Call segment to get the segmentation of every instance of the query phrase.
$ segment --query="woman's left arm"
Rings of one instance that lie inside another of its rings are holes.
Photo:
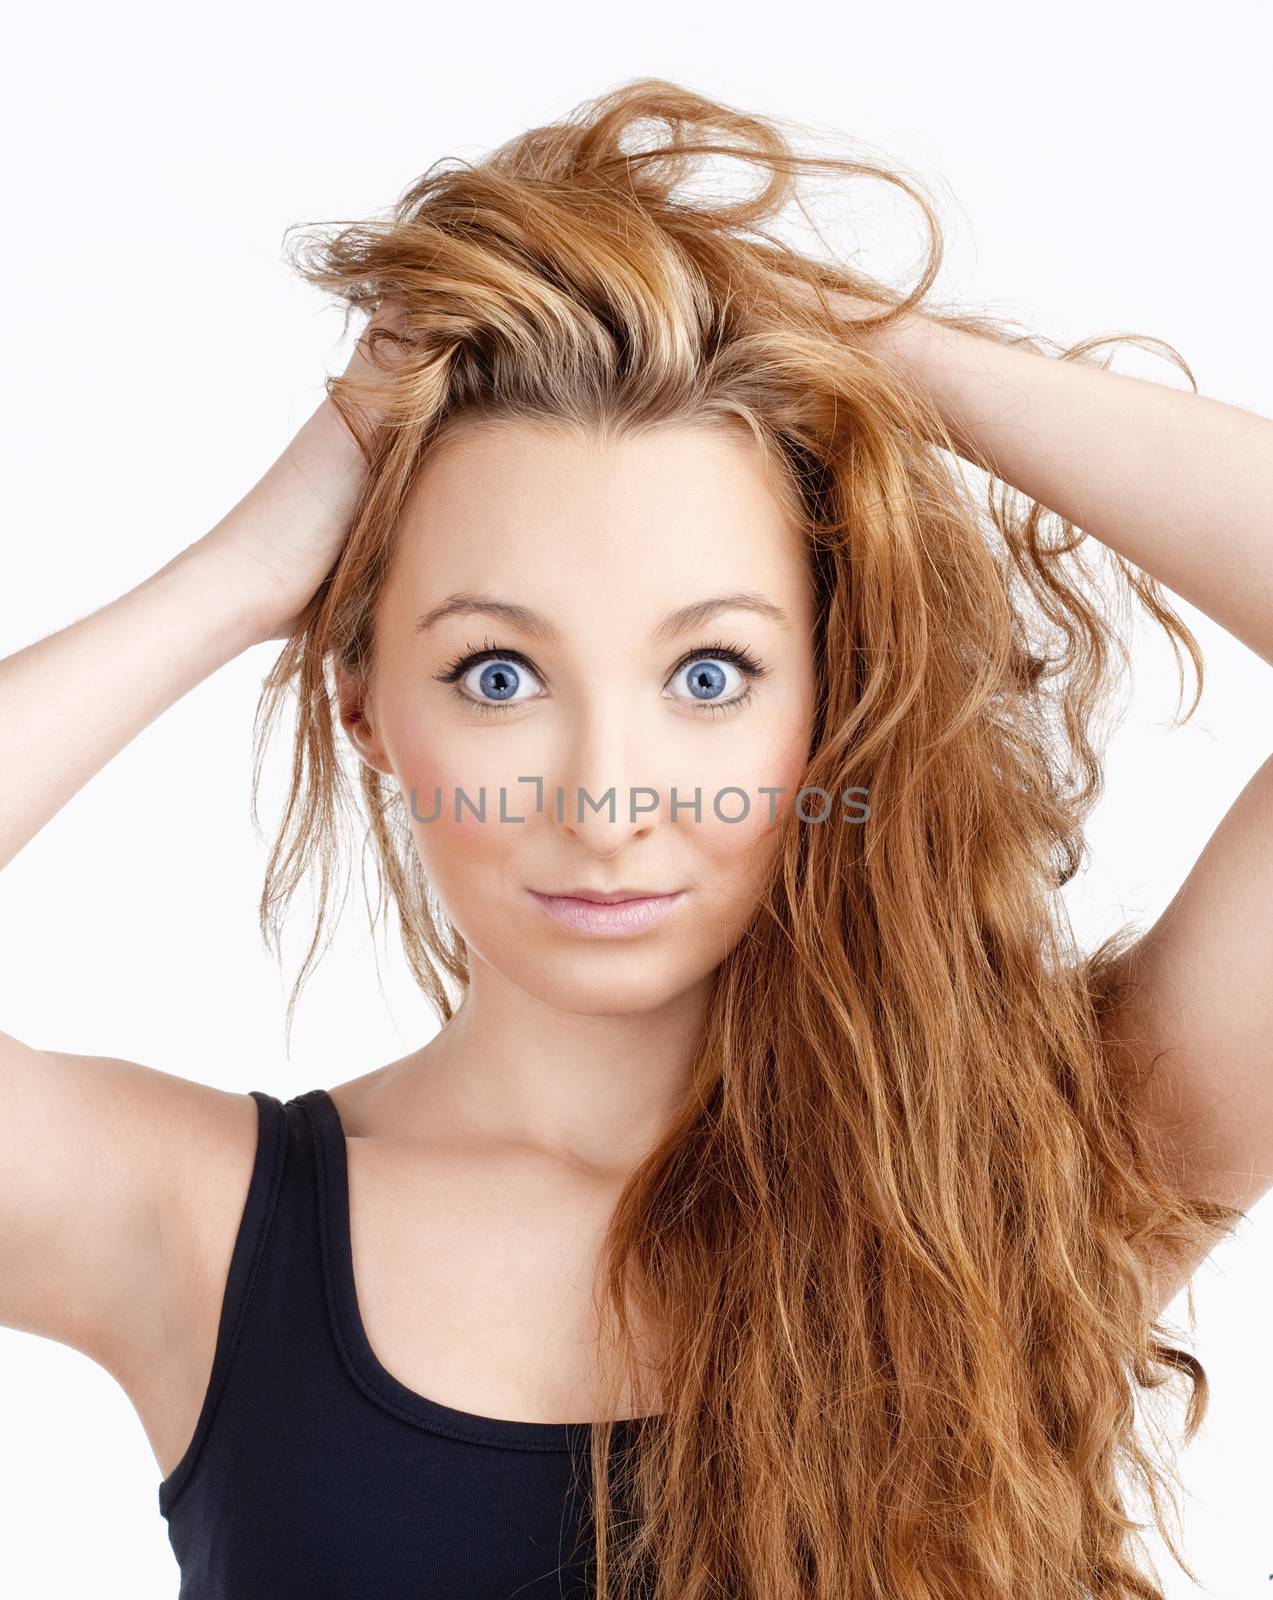
[[[962,454],[974,446],[1006,481],[1150,574],[1273,664],[1273,421],[1231,405],[1094,366],[1050,357],[913,316],[876,335],[875,353],[924,387]],[[1122,1060],[1143,1066],[1166,1050],[1137,1103],[1139,1115],[1190,1192],[1247,1210],[1273,1185],[1273,760],[1270,756],[1238,795],[1167,908],[1123,957],[1134,994],[1113,1021],[1109,1044]],[[1199,1263],[1183,1275],[1162,1276],[1157,1302],[1164,1307]],[[1262,720],[1273,728],[1273,693]]]
[[[1048,357],[913,316],[879,335],[875,353],[923,385],[961,451],[972,443],[986,456],[998,476],[1149,573],[1273,664],[1273,421],[1236,406],[1088,364]]]

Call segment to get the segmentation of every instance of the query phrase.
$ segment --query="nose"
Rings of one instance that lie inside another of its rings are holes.
[[[669,804],[658,763],[653,759],[655,742],[643,737],[638,719],[612,705],[593,704],[584,714],[569,741],[568,753],[545,785],[544,806],[562,831],[599,856],[611,856],[630,840],[648,837],[657,830]]]

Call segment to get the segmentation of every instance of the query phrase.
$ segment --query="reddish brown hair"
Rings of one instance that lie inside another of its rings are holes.
[[[297,270],[359,311],[391,298],[405,310],[374,427],[351,380],[330,378],[328,392],[363,442],[370,474],[347,547],[265,686],[271,711],[297,697],[294,782],[261,902],[262,928],[277,941],[290,894],[316,868],[322,907],[292,1005],[318,948],[333,874],[348,860],[338,823],[361,816],[414,973],[444,1022],[468,979],[465,945],[428,892],[394,784],[362,764],[356,795],[341,762],[330,665],[368,666],[374,613],[407,491],[444,429],[461,418],[525,417],[611,430],[713,418],[749,428],[799,504],[817,584],[820,703],[806,782],[834,794],[865,785],[873,806],[867,827],[790,826],[750,928],[719,969],[682,1116],[629,1180],[613,1215],[597,1280],[598,1363],[613,1414],[625,1388],[663,1406],[620,1458],[602,1418],[591,1451],[597,1588],[603,1599],[1072,1600],[1079,1595],[1162,1599],[1128,1546],[1134,1531],[1119,1473],[1150,1494],[1155,1520],[1180,1564],[1159,1494],[1167,1479],[1136,1430],[1134,1399],[1179,1372],[1190,1380],[1189,1437],[1207,1406],[1204,1368],[1155,1321],[1149,1249],[1189,1261],[1242,1215],[1178,1192],[1149,1157],[1104,1037],[1128,929],[1085,956],[1075,948],[1059,892],[1082,863],[1084,820],[1101,787],[1100,716],[1128,656],[1110,600],[1138,601],[1203,675],[1197,644],[1150,579],[988,474],[984,506],[954,467],[953,445],[921,392],[888,370],[818,291],[831,288],[876,301],[884,320],[916,308],[989,337],[1044,349],[1044,340],[926,303],[941,261],[940,229],[923,188],[887,163],[797,149],[784,126],[660,80],[641,79],[515,138],[480,161],[431,166],[384,219],[334,225],[302,242]],[[769,230],[812,176],[880,179],[914,199],[929,228],[930,258],[909,296],[785,245]],[[746,162],[762,181],[749,198],[695,198],[684,190],[719,155]],[[662,1342],[652,1374],[638,1355],[634,1311]],[[1096,341],[1059,354],[1089,360]]]

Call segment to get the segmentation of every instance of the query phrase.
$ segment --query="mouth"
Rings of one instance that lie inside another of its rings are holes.
[[[546,894],[530,889],[529,894],[557,924],[575,932],[603,936],[625,936],[643,932],[665,919],[686,896],[683,890],[655,893],[647,891],[614,891],[605,896],[595,891],[578,891],[566,894]]]
[[[549,898],[573,899],[600,904],[615,904],[633,900],[662,898],[682,891],[662,891],[651,888],[625,887],[607,891],[598,890],[585,887],[578,887],[559,891],[531,891]]]

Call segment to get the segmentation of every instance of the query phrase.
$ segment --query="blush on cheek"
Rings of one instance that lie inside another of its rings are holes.
[[[414,792],[403,791],[418,854],[427,875],[436,881],[447,876],[456,861],[471,863],[494,861],[517,849],[526,831],[526,822],[519,823],[511,819],[532,814],[518,792],[499,776],[486,779],[470,775],[460,780],[444,765],[423,763],[411,773],[410,785]],[[501,783],[504,787],[503,814],[501,810]]]
[[[506,836],[512,831],[488,820],[484,824],[471,815],[464,815],[457,825],[453,811],[431,825],[417,829],[417,847],[427,871],[431,862],[436,864],[436,871],[429,876],[455,875],[457,867],[470,882],[475,881],[473,869],[490,863],[505,851],[501,836]]]
[[[768,797],[762,796],[763,809],[757,807],[754,798],[750,814],[735,823],[725,823],[715,817],[700,830],[699,854],[712,860],[724,879],[739,885],[750,883],[762,873],[778,842],[780,825],[768,822]]]
[[[395,745],[396,769],[400,775],[404,802],[409,806],[408,814],[413,827],[432,832],[445,826],[456,814],[456,790],[461,789],[478,805],[483,776],[468,769],[444,740],[428,736],[425,731],[401,730]]]

